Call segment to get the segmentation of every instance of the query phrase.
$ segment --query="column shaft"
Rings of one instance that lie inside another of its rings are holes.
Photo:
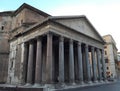
[[[35,76],[35,82],[36,84],[40,84],[42,81],[42,46],[41,39],[39,38],[37,38],[37,48],[36,53],[37,51],[36,56],[36,63]]]
[[[86,67],[87,71],[87,81],[90,82],[91,80],[90,71],[90,67],[89,56],[88,49],[88,45],[86,43],[85,48],[85,55],[86,59],[85,57],[86,61],[86,65],[87,69]]]
[[[74,51],[73,46],[73,42],[72,38],[69,42],[69,79],[71,83],[73,83],[75,78],[74,67]]]
[[[28,63],[27,76],[27,82],[28,84],[32,84],[33,72],[33,58],[34,54],[33,56],[34,50],[34,45],[33,41],[30,41],[29,46],[29,52],[28,59]]]
[[[53,81],[53,58],[52,56],[53,52],[52,54],[53,46],[52,40],[53,42],[52,38],[52,34],[50,33],[48,33],[47,36],[47,52],[46,65],[46,79],[47,83],[52,83]]]
[[[98,75],[100,82],[102,80],[101,69],[100,56],[100,51],[97,47],[97,63],[98,71]]]
[[[105,81],[106,79],[106,69],[104,56],[104,50],[101,50],[101,57],[103,70],[103,75]]]
[[[95,57],[95,48],[93,47],[91,47],[92,51],[92,63],[93,75],[93,80],[96,81],[97,79],[97,69]]]
[[[78,50],[78,76],[79,74],[78,78],[81,84],[82,82],[83,84],[83,68],[82,57],[81,46],[81,42],[78,42],[78,48],[77,46]]]
[[[64,38],[62,37],[60,37],[59,42],[59,81],[60,83],[64,83]]]
[[[27,69],[28,57],[28,44],[26,43],[24,43],[24,47],[23,60],[24,64],[23,65],[23,82],[26,83],[27,79]]]

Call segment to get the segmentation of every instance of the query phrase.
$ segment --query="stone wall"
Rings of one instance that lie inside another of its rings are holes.
[[[8,43],[9,36],[9,32],[11,28],[11,19],[10,15],[7,15],[7,12],[0,15],[0,83],[6,83],[8,74],[8,66],[9,52],[9,41]]]

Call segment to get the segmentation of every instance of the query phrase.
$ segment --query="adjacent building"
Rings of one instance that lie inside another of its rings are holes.
[[[10,28],[8,29],[9,43],[5,44],[10,46],[10,49],[6,49],[9,54],[9,63],[7,59],[6,60],[8,63],[8,70],[7,83],[9,84],[31,86],[43,86],[47,86],[51,85],[54,87],[58,85],[67,84],[67,86],[71,85],[75,83],[77,84],[90,83],[106,81],[107,80],[106,75],[106,69],[104,57],[104,46],[105,42],[101,36],[96,30],[90,22],[85,16],[52,16],[31,6],[27,4],[24,4],[21,6],[16,10],[9,15],[10,19]],[[4,32],[4,27],[1,26]]]
[[[105,61],[106,65],[107,73],[106,73],[108,78],[112,77],[116,78],[117,77],[116,70],[117,56],[117,50],[116,43],[111,35],[107,35],[103,36],[103,37],[106,43],[104,46],[104,50],[105,54],[104,52],[105,56]]]
[[[120,52],[118,52],[117,55],[118,60],[116,64],[117,64],[117,78],[120,79]]]

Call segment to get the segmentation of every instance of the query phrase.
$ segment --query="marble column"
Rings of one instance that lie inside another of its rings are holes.
[[[46,79],[47,83],[53,83],[53,55],[52,57],[53,51],[52,53],[53,49],[53,42],[52,44],[53,40],[53,35],[50,33],[48,33],[47,36],[47,54],[46,58],[47,56],[46,61]]]
[[[90,68],[89,55],[88,49],[88,45],[86,43],[85,48],[85,57],[86,63],[86,67],[87,71],[86,69],[87,73],[87,80],[89,84],[91,81]]]
[[[69,79],[70,83],[74,83],[75,78],[74,65],[74,54],[73,41],[71,38],[69,41]]]
[[[77,46],[78,50],[78,78],[81,84],[82,82],[83,84],[83,68],[82,57],[81,46],[81,42],[78,42]]]
[[[26,83],[27,79],[26,80],[27,76],[27,69],[28,57],[28,47],[29,49],[28,43],[24,43],[24,46],[23,51],[24,49],[23,56],[23,64],[24,62],[23,67],[23,83]]]
[[[59,39],[59,83],[64,83],[64,39],[65,38],[61,37]]]
[[[39,85],[42,81],[42,41],[40,37],[37,38],[37,43],[36,56],[36,62],[35,75],[35,85]]]
[[[98,75],[100,82],[102,80],[101,69],[100,56],[100,51],[97,47],[97,53],[96,51],[97,57],[97,63],[98,71]]]
[[[93,75],[93,81],[96,82],[97,80],[97,67],[95,57],[95,48],[93,47],[91,47],[92,55],[92,63]]]
[[[106,68],[104,56],[104,50],[102,48],[101,53],[101,57],[103,70],[103,75],[104,81],[108,80],[106,78]]]
[[[34,49],[34,44],[33,40],[30,40],[29,45],[29,52],[28,59],[28,63],[27,76],[27,85],[32,84],[33,72],[33,63]]]

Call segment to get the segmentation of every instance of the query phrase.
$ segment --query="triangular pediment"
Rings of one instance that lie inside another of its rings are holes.
[[[82,17],[78,16],[77,17],[75,16],[71,16],[73,17],[67,16],[69,17],[65,16],[67,17],[53,17],[53,19],[57,22],[58,22],[68,27],[70,27],[70,28],[75,30],[81,33],[90,37],[99,41],[104,42],[103,38],[101,36],[96,30],[85,16],[80,16]]]

